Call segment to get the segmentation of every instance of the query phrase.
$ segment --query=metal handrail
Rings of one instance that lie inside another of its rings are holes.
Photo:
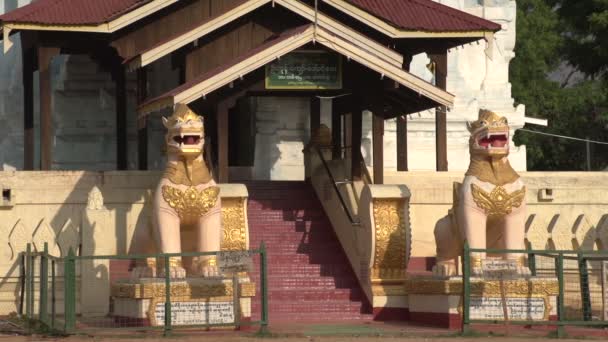
[[[365,163],[363,156],[360,150],[358,150],[358,152],[360,156],[360,161],[362,165],[362,168],[364,172],[364,178],[365,178],[364,182],[367,184],[373,184],[373,179],[370,174],[366,164]]]
[[[354,215],[350,211],[348,207],[344,198],[338,188],[337,183],[323,155],[322,150],[321,152],[322,147],[317,146],[315,149],[321,161],[326,172],[330,179],[333,188],[338,198],[343,209],[352,225],[360,225],[360,221],[354,218]]]
[[[373,180],[366,165],[362,154],[360,150],[358,150],[363,171],[364,171],[364,178],[365,178],[364,182],[367,184],[373,184]],[[317,148],[322,150],[333,149],[336,147],[332,146],[318,146]],[[346,150],[350,149],[352,153],[352,146],[339,146],[338,148],[341,150]],[[336,182],[339,183],[341,182]]]

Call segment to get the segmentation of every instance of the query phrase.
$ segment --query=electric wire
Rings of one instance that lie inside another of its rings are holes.
[[[608,145],[608,142],[597,141],[595,140],[585,139],[574,137],[568,136],[549,133],[532,130],[521,128],[517,130],[536,134],[554,137],[578,141],[593,143],[595,144]]]

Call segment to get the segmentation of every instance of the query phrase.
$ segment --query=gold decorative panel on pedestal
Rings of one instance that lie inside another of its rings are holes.
[[[559,286],[556,278],[529,278],[531,279],[504,280],[504,290],[506,295],[511,297],[524,296],[555,296],[559,294]],[[448,279],[427,278],[419,277],[405,280],[405,290],[407,294],[436,295],[458,295],[462,294],[463,288],[462,279]],[[471,279],[470,287],[472,296],[501,296],[500,281],[496,280],[477,280]]]
[[[221,250],[244,250],[248,249],[247,236],[248,233],[246,219],[246,198],[222,198],[222,213],[223,235],[223,239],[221,243]]]
[[[406,215],[403,209],[403,200],[399,199],[373,199],[374,232],[375,240],[372,271],[372,281],[385,280],[403,280],[405,276],[407,258]]]

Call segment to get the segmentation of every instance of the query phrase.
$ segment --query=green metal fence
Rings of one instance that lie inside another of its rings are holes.
[[[535,326],[554,326],[558,336],[564,336],[566,326],[589,327],[608,327],[608,252],[603,251],[474,249],[465,244],[462,265],[463,294],[462,303],[463,333],[470,333],[472,324],[493,324]],[[525,275],[526,269],[519,266],[527,267],[530,273]]]
[[[130,330],[161,330],[167,336],[176,328],[195,328],[259,326],[261,334],[268,332],[267,252],[263,242],[259,248],[246,251],[235,251],[133,255],[77,256],[71,248],[63,259],[49,254],[46,243],[42,252],[33,252],[30,243],[20,257],[20,278],[21,288],[19,314],[24,318],[30,333],[34,330],[62,334],[88,332],[101,329],[105,331]],[[207,256],[230,255],[245,252],[260,266],[257,271],[235,269],[218,277],[202,278],[171,278],[170,259],[178,256],[185,260]],[[129,278],[130,266],[152,258],[164,266],[164,275],[160,277],[153,276],[136,280]],[[119,305],[124,305],[135,312],[147,303],[148,309],[143,317],[118,317]],[[241,307],[242,289],[250,293],[248,300],[249,313],[248,320],[242,320],[246,308]],[[117,298],[116,293],[125,290],[134,298]],[[217,311],[218,303],[225,304],[221,312]],[[213,322],[219,315],[223,322]],[[204,319],[199,318],[201,311],[206,315]],[[176,305],[180,312],[174,313]],[[153,297],[144,297],[153,292]],[[254,313],[254,308],[260,309]]]

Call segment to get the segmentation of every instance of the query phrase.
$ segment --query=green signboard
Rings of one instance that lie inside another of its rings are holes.
[[[266,89],[342,89],[342,60],[340,55],[323,51],[301,50],[299,51],[294,51],[285,55],[266,66]]]

